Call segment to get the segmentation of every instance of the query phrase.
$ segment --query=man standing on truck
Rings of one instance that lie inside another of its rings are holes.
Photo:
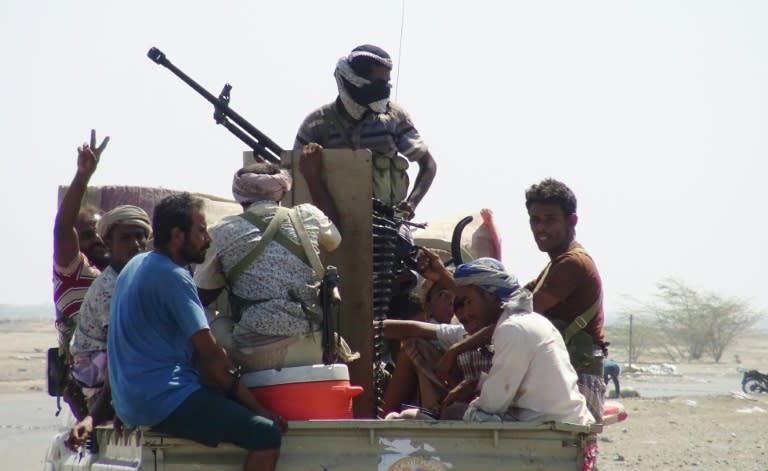
[[[210,242],[202,200],[185,193],[164,198],[155,208],[153,216],[154,251],[138,255],[125,266],[118,277],[113,295],[110,327],[108,331],[108,372],[116,414],[127,427],[151,426],[158,431],[193,440],[208,446],[229,442],[248,450],[243,470],[275,470],[282,436],[288,425],[281,417],[263,407],[240,381],[240,374],[211,334],[196,288],[188,269],[189,264],[202,263]],[[201,385],[201,376],[216,388]]]
[[[366,44],[356,47],[346,56],[339,59],[334,74],[337,83],[338,95],[335,101],[312,112],[303,122],[296,137],[294,149],[304,149],[304,154],[319,160],[322,147],[333,149],[369,149],[372,153],[372,164],[374,196],[389,206],[393,206],[409,218],[413,217],[415,209],[428,191],[436,173],[436,164],[427,147],[405,110],[390,100],[392,60],[387,52],[376,46]],[[319,199],[316,190],[324,185],[318,171],[316,175],[305,175],[314,202],[333,220],[336,212],[332,202]],[[410,162],[417,162],[419,169],[413,189],[408,195],[409,181],[407,171]],[[320,145],[307,148],[312,143]]]
[[[96,225],[101,216],[101,210],[92,206],[80,207],[91,177],[97,168],[101,155],[110,140],[107,136],[97,147],[95,130],[91,130],[90,144],[85,143],[78,148],[77,171],[63,197],[55,218],[53,237],[54,241],[53,290],[53,299],[56,311],[56,327],[59,333],[59,355],[63,363],[70,364],[69,347],[76,325],[76,321],[85,294],[92,282],[109,263],[106,248],[103,241],[96,231]],[[81,388],[66,378],[62,394],[77,420],[83,419],[87,414],[87,408]]]
[[[530,282],[525,287],[533,293],[533,310],[549,319],[560,331],[567,345],[571,361],[579,376],[579,389],[586,399],[590,411],[598,423],[602,421],[605,390],[602,366],[602,361],[607,349],[607,344],[604,340],[602,294],[602,283],[596,267],[592,259],[575,239],[575,227],[578,220],[576,213],[576,199],[572,191],[563,183],[553,179],[547,179],[526,190],[526,206],[528,210],[530,226],[539,249],[548,253],[550,262],[536,279]],[[446,381],[455,367],[456,356],[462,352],[480,345],[493,333],[487,327],[451,347],[441,359],[437,369],[438,376]]]
[[[586,399],[588,407],[597,421],[602,422],[605,394],[605,384],[603,376],[603,359],[607,352],[607,345],[604,339],[604,322],[602,284],[600,276],[593,259],[575,239],[575,227],[578,221],[576,197],[569,187],[559,181],[549,178],[530,187],[525,193],[531,231],[539,250],[548,254],[550,261],[537,278],[525,286],[533,292],[534,309],[553,322],[565,339],[572,363],[579,376],[579,389]]]
[[[577,375],[570,363],[562,337],[551,323],[533,311],[533,301],[531,292],[521,287],[514,276],[507,272],[502,263],[495,259],[484,257],[458,266],[452,277],[437,256],[426,250],[421,250],[418,259],[418,270],[426,278],[450,286],[455,295],[456,312],[464,318],[480,320],[480,325],[492,325],[493,360],[488,375],[482,374],[479,383],[480,395],[470,403],[464,415],[464,421],[488,421],[511,420],[534,422],[556,421],[585,425],[595,422],[577,385]]]

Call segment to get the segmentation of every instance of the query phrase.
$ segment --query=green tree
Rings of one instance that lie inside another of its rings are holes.
[[[693,289],[681,281],[673,278],[668,278],[657,283],[656,301],[645,308],[654,315],[659,332],[666,338],[668,345],[679,353],[681,357],[691,360],[700,359],[706,354],[712,357],[715,362],[719,362],[724,352],[737,336],[760,320],[762,313],[756,311],[744,300],[728,297],[723,297],[713,293],[703,293]]]

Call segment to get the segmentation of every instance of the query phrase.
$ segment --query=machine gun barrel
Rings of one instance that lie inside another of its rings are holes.
[[[249,122],[229,107],[229,92],[232,86],[227,83],[218,98],[213,95],[169,61],[164,53],[153,46],[146,55],[154,62],[165,67],[214,105],[215,109],[214,118],[217,124],[221,124],[234,134],[265,159],[278,164],[283,149]],[[227,118],[231,119],[235,124],[229,122]]]

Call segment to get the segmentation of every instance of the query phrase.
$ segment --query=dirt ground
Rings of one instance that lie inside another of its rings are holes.
[[[0,393],[34,390],[42,391],[46,387],[45,378],[47,349],[57,345],[57,334],[51,322],[0,321]]]
[[[600,471],[631,470],[745,470],[768,471],[768,394],[748,396],[741,391],[741,381],[744,370],[757,369],[764,373],[768,372],[768,331],[755,331],[744,335],[724,354],[720,364],[705,360],[689,363],[674,364],[674,374],[654,375],[643,373],[623,373],[620,379],[622,388],[638,392],[641,397],[620,399],[629,414],[627,421],[606,427],[600,438]],[[669,358],[649,356],[635,366],[647,370],[669,361]],[[619,352],[614,358],[622,364]]]
[[[768,373],[768,332],[758,331],[744,336],[727,352],[720,364],[705,362],[678,364],[674,374],[658,376],[641,373],[621,375],[622,388],[636,390],[641,397],[620,399],[630,416],[626,421],[606,427],[600,438],[599,470],[604,471],[631,470],[743,470],[768,471],[768,394],[749,396],[740,393],[741,370],[754,368]],[[40,469],[40,463],[53,433],[61,427],[61,419],[54,417],[55,401],[45,395],[45,365],[46,349],[56,344],[56,334],[48,322],[0,322],[0,456],[4,456],[4,464],[0,468],[17,470]],[[614,358],[621,363],[620,355]]]
[[[599,469],[603,471],[626,470],[674,470],[685,469],[708,470],[747,470],[768,471],[768,395],[749,397],[741,395],[725,396],[699,396],[649,399],[639,398],[626,398],[621,400],[630,416],[624,422],[605,427],[599,443]]]

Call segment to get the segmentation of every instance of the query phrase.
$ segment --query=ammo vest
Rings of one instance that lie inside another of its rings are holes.
[[[373,196],[380,200],[387,205],[394,205],[406,199],[409,186],[409,177],[407,173],[409,166],[408,160],[399,155],[396,150],[388,153],[383,153],[372,150],[372,158]],[[322,107],[323,126],[323,143],[327,143],[331,125],[335,128],[345,142],[348,148],[356,150],[361,147],[355,145],[341,121],[335,109],[335,102]]]

